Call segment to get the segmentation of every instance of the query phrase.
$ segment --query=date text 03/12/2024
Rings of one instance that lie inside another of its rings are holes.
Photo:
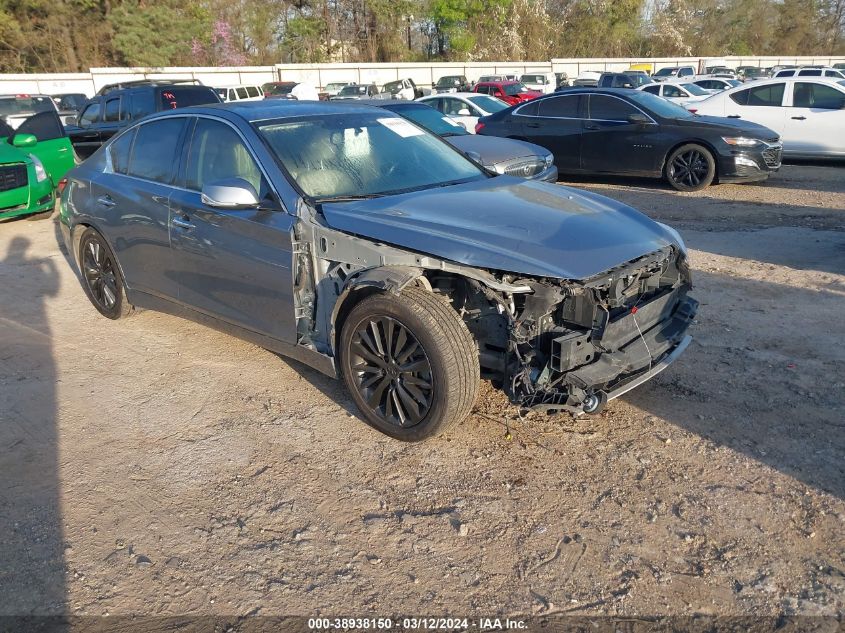
[[[524,630],[528,628],[525,620],[493,617],[467,618],[433,617],[371,618],[340,617],[342,618],[308,618],[308,629],[318,631],[341,630],[422,630],[464,631],[472,629],[480,631]]]

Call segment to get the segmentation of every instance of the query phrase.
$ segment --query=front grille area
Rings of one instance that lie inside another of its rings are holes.
[[[782,149],[779,147],[772,147],[762,151],[763,158],[767,166],[771,168],[775,168],[780,166],[782,157]]]
[[[505,169],[505,174],[525,178],[530,178],[542,172],[545,164],[543,161],[535,160],[531,160],[508,165]]]
[[[8,191],[17,188],[26,186],[28,183],[27,170],[26,165],[22,164],[0,166],[0,192]]]

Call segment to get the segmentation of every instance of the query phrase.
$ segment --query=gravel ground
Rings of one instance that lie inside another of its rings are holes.
[[[841,166],[786,166],[766,184],[714,186],[702,194],[679,194],[648,180],[569,182],[620,199],[680,228],[690,247],[700,311],[692,332],[696,340],[673,367],[591,419],[518,414],[486,383],[471,418],[445,436],[414,446],[390,440],[362,424],[340,383],[246,343],[175,317],[145,311],[118,323],[104,319],[89,305],[58,244],[54,221],[0,223],[0,614],[491,614],[529,615],[561,612],[634,616],[684,614],[843,614],[845,591],[845,180]]]

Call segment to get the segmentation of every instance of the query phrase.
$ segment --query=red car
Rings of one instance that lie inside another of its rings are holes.
[[[542,95],[543,93],[535,91],[529,89],[521,83],[516,81],[502,81],[498,82],[479,82],[474,86],[473,91],[478,93],[487,94],[496,97],[510,105],[513,105],[533,99]]]

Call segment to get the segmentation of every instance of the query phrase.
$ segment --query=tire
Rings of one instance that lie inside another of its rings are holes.
[[[386,293],[371,295],[353,307],[343,325],[339,346],[341,370],[345,384],[366,422],[381,432],[402,441],[420,441],[439,434],[466,417],[474,404],[480,379],[478,348],[464,322],[445,299],[418,288],[407,288],[398,296]]]
[[[664,175],[669,184],[678,191],[689,192],[702,190],[712,183],[716,175],[716,163],[711,151],[701,145],[691,143],[680,146],[671,153],[667,159],[664,170]]]
[[[94,307],[104,316],[114,320],[126,317],[133,313],[134,307],[127,302],[124,281],[117,260],[112,251],[101,234],[93,228],[86,228],[80,239],[78,257],[83,289]]]

